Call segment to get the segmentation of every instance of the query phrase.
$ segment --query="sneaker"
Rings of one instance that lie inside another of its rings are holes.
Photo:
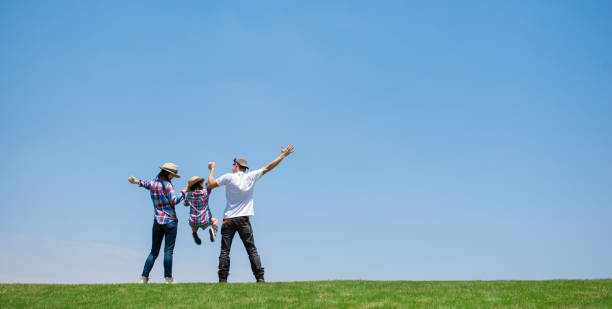
[[[257,283],[265,283],[264,277],[263,276],[258,278],[257,279]]]
[[[168,284],[175,284],[177,283],[175,279],[172,277],[165,277],[165,283]]]
[[[198,235],[197,232],[193,232],[192,234],[194,241],[197,245],[201,245],[201,240]]]
[[[216,237],[216,229],[212,227],[209,229],[210,237],[210,241],[213,242],[215,241]]]
[[[139,284],[147,284],[149,279],[149,278],[142,276],[141,275],[139,282]]]
[[[227,278],[221,278],[220,276],[219,281],[219,283],[227,283]]]

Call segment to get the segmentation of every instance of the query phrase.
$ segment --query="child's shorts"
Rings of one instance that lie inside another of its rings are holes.
[[[210,222],[200,223],[195,223],[189,222],[190,227],[193,229],[195,229],[200,228],[204,230],[212,225],[212,221],[208,221]]]

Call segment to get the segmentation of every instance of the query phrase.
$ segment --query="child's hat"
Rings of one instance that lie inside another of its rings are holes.
[[[195,184],[201,181],[205,181],[203,180],[205,179],[198,176],[192,176],[188,181],[188,188],[190,188]]]
[[[168,172],[174,175],[174,177],[179,178],[180,178],[180,175],[178,175],[178,167],[176,164],[172,163],[164,163],[162,167],[161,165],[159,168]]]

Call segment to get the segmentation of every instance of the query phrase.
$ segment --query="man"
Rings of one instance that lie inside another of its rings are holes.
[[[229,274],[230,263],[230,259],[229,255],[233,238],[237,231],[248,254],[253,274],[258,282],[265,282],[264,277],[264,269],[261,265],[261,261],[254,242],[253,232],[249,217],[254,215],[253,200],[253,189],[257,180],[277,166],[283,159],[293,153],[294,149],[294,145],[289,145],[287,148],[281,147],[281,154],[274,160],[261,169],[249,172],[246,171],[249,169],[247,160],[243,158],[234,159],[231,173],[226,174],[216,179],[214,178],[215,162],[209,162],[208,166],[210,173],[208,178],[207,187],[211,189],[224,185],[226,186],[226,200],[227,200],[221,232],[221,250],[219,260],[219,268],[218,272],[219,282],[227,282],[227,278]]]

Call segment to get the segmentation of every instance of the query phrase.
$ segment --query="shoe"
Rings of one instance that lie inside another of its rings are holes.
[[[177,283],[175,279],[172,277],[165,277],[165,283],[168,284],[175,284]]]
[[[149,279],[149,278],[142,276],[141,275],[139,282],[139,284],[147,284]]]
[[[201,240],[198,235],[197,232],[193,232],[192,234],[194,241],[197,245],[201,245]]]
[[[213,242],[215,241],[216,237],[216,229],[212,227],[209,229],[210,237],[210,241]]]
[[[265,280],[263,276],[259,278],[257,278],[257,283],[265,283]]]
[[[227,278],[225,278],[219,277],[219,283],[227,283]]]

